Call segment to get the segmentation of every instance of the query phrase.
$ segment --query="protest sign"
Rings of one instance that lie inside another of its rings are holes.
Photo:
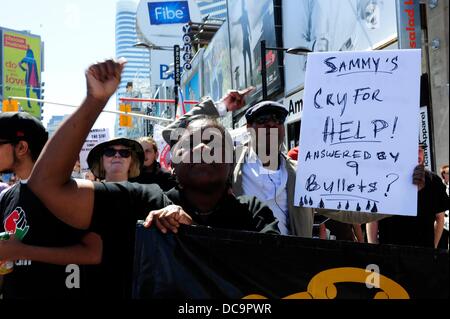
[[[162,131],[166,128],[163,126],[158,124],[154,124],[154,129],[153,138],[155,141],[157,145],[159,154],[159,158],[157,159],[162,167],[165,169],[170,170],[171,168],[171,160],[170,145],[167,144],[164,140],[162,136]]]
[[[100,128],[98,129],[92,129],[86,139],[80,152],[80,165],[82,173],[86,173],[89,169],[88,165],[86,160],[89,153],[96,145],[109,140],[109,128]]]
[[[418,159],[418,141],[420,93],[421,55],[420,50],[386,50],[384,51],[311,53],[308,57],[304,102],[300,139],[299,168],[297,172],[295,205],[307,207],[415,216],[417,212],[417,188],[412,182],[412,175]]]

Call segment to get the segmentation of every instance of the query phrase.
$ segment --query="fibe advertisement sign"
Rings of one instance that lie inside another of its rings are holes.
[[[190,17],[189,6],[187,1],[175,1],[173,2],[152,2],[148,3],[150,22],[151,25],[180,24],[183,23],[187,23],[190,21]]]

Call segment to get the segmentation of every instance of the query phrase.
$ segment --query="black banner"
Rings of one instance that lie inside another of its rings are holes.
[[[213,229],[201,227],[182,227],[177,235],[160,233],[157,229],[148,229],[138,226],[136,236],[136,242],[133,291],[133,297],[140,299],[163,298],[206,299],[214,298],[251,299],[402,299],[449,298],[449,256],[448,251],[385,245],[375,245],[271,235]]]

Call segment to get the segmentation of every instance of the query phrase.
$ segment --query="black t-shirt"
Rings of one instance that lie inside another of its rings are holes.
[[[160,209],[172,204],[156,184],[145,185],[136,183],[126,182],[122,183],[95,183],[95,193],[94,210],[90,230],[100,235],[103,242],[103,254],[101,266],[86,267],[89,285],[90,297],[103,298],[131,298],[131,290],[136,222],[141,219],[145,219],[150,211]]]
[[[19,182],[5,193],[0,202],[0,214],[2,222],[0,226],[0,232],[6,231],[15,233],[16,238],[20,239],[24,244],[45,247],[61,247],[79,244],[84,233],[69,226],[60,221],[52,214],[47,209],[25,184]],[[66,266],[46,264],[33,261],[16,261],[13,272],[4,276],[4,282],[3,291],[5,299],[48,299],[77,298],[81,296],[82,291],[78,289],[69,289],[66,285],[66,280],[73,271],[66,272]]]
[[[244,196],[236,197],[232,195],[226,195],[217,206],[210,214],[201,216],[197,212],[195,208],[187,202],[178,188],[175,188],[166,193],[169,198],[173,203],[182,207],[192,218],[194,222],[200,225],[233,230],[251,231],[279,235],[278,223],[273,215],[271,210],[255,197],[249,196]]]
[[[130,180],[130,182],[134,182],[142,184],[156,184],[164,191],[168,191],[177,186],[176,178],[169,172],[162,168],[158,162],[155,162],[152,172],[147,172],[143,171],[139,177]]]
[[[418,213],[417,217],[403,216],[397,216],[389,217],[379,221],[379,242],[382,244],[390,244],[429,247],[434,248],[434,224],[436,214],[441,213],[448,209],[448,197],[445,186],[437,175],[426,170],[426,182],[425,186],[418,194]]]

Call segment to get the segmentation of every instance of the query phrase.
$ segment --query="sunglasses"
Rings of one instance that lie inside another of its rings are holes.
[[[107,148],[103,151],[103,155],[107,157],[113,157],[117,154],[119,154],[119,156],[123,158],[127,158],[131,156],[131,150],[127,149],[123,149],[117,150],[113,148]]]
[[[253,122],[253,123],[258,124],[265,124],[271,121],[277,124],[277,125],[281,125],[284,124],[284,118],[283,118],[277,114],[264,114],[266,115],[261,115],[254,119]]]

